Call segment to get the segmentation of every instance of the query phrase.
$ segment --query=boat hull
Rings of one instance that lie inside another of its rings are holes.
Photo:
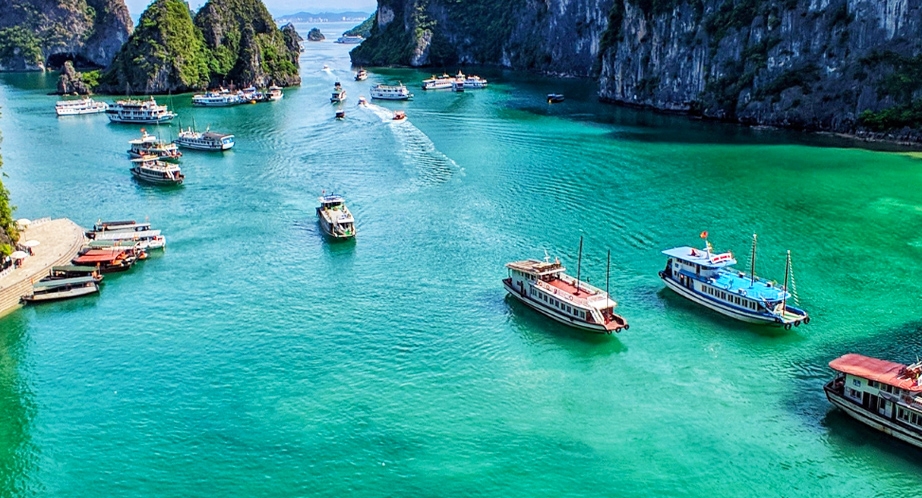
[[[206,145],[195,143],[189,143],[183,142],[178,139],[177,138],[176,143],[181,147],[196,150],[218,152],[228,150],[234,147],[234,143],[229,144],[211,145]]]
[[[126,118],[111,114],[107,114],[110,122],[124,124],[154,124],[172,121],[174,116],[169,116],[161,118]]]
[[[734,319],[748,323],[782,325],[772,316],[759,315],[743,312],[732,307],[711,301],[700,294],[683,286],[678,282],[669,277],[660,274],[660,278],[671,290],[695,303]]]
[[[542,303],[531,299],[527,294],[523,296],[520,291],[513,287],[508,279],[504,279],[503,284],[506,291],[512,296],[527,306],[533,309],[543,315],[565,325],[582,330],[600,334],[607,334],[611,332],[606,329],[604,325],[582,322],[566,315],[560,313],[553,309],[546,306]]]
[[[80,297],[100,292],[99,291],[98,284],[94,284],[91,286],[74,288],[59,292],[27,296],[22,297],[22,301],[29,303],[37,303],[58,301]]]
[[[872,412],[865,410],[861,407],[856,405],[837,393],[832,387],[832,381],[823,386],[827,397],[832,404],[843,411],[852,418],[868,426],[879,431],[892,436],[900,440],[922,449],[922,435],[913,432],[904,428],[890,420]]]
[[[131,173],[137,180],[152,184],[163,185],[180,185],[183,183],[184,177],[180,177],[176,179],[157,177],[145,174],[144,172],[134,168],[131,168]]]

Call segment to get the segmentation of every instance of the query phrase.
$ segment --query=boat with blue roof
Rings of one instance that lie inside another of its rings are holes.
[[[696,303],[735,319],[751,323],[775,324],[786,329],[810,322],[809,314],[804,310],[791,305],[789,301],[797,301],[796,294],[793,290],[790,251],[788,251],[784,282],[780,287],[776,282],[757,277],[755,273],[757,236],[753,236],[751,269],[749,275],[732,267],[738,263],[731,252],[715,253],[707,240],[707,231],[700,234],[705,241],[705,249],[698,249],[688,246],[672,248],[662,252],[668,257],[666,268],[658,273],[668,287],[680,295]]]

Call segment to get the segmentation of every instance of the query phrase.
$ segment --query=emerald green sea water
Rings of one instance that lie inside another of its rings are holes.
[[[353,82],[346,45],[308,44],[301,60],[304,83],[276,103],[221,109],[192,109],[188,94],[171,97],[183,123],[235,133],[238,145],[227,154],[186,153],[182,162],[187,184],[171,190],[133,182],[125,151],[141,127],[109,124],[105,116],[54,117],[53,74],[0,75],[3,170],[20,218],[68,217],[87,227],[99,219],[148,219],[167,236],[167,249],[125,274],[108,275],[98,297],[22,309],[0,320],[0,495],[5,496],[775,496],[908,496],[921,494],[922,452],[872,431],[830,407],[823,394],[830,359],[851,351],[909,363],[921,352],[922,162],[907,155],[863,150],[830,139],[702,122],[598,104],[593,83],[482,69],[492,85],[482,92],[423,92],[418,84],[429,72],[376,68],[367,82]],[[718,250],[733,250],[745,266],[751,233],[759,233],[761,274],[781,279],[788,248],[792,250],[799,303],[813,314],[812,324],[787,331],[738,323],[684,301],[659,283],[663,248],[698,243],[704,229]],[[612,249],[612,292],[632,328],[614,337],[588,335],[547,320],[503,294],[506,261],[556,255],[575,273],[579,236],[585,237],[582,276],[604,285],[606,250]],[[355,244],[329,244],[320,235],[313,211],[322,189],[343,194],[358,220]],[[415,100],[360,109],[355,104],[373,83],[400,80],[414,86]],[[336,121],[329,98],[335,80],[347,88],[346,121]],[[548,106],[543,96],[551,91],[566,93],[566,103]],[[390,109],[406,109],[408,122],[390,123]],[[176,135],[178,124],[148,129],[167,138]]]

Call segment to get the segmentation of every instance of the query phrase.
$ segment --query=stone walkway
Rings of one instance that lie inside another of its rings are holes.
[[[0,317],[20,307],[20,298],[31,293],[32,283],[48,275],[52,266],[67,265],[76,255],[85,242],[84,230],[69,219],[53,219],[37,220],[20,234],[20,242],[36,240],[41,243],[33,249],[34,255],[23,260],[21,267],[0,274]]]

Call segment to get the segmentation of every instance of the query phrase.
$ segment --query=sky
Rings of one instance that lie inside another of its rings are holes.
[[[377,4],[375,0],[263,0],[273,17],[300,12],[317,12],[326,11],[330,12],[345,11],[359,11],[371,13],[375,11]],[[153,0],[126,0],[126,4],[133,19],[137,20],[143,11]],[[187,0],[192,10],[197,10],[204,4],[206,0]]]

